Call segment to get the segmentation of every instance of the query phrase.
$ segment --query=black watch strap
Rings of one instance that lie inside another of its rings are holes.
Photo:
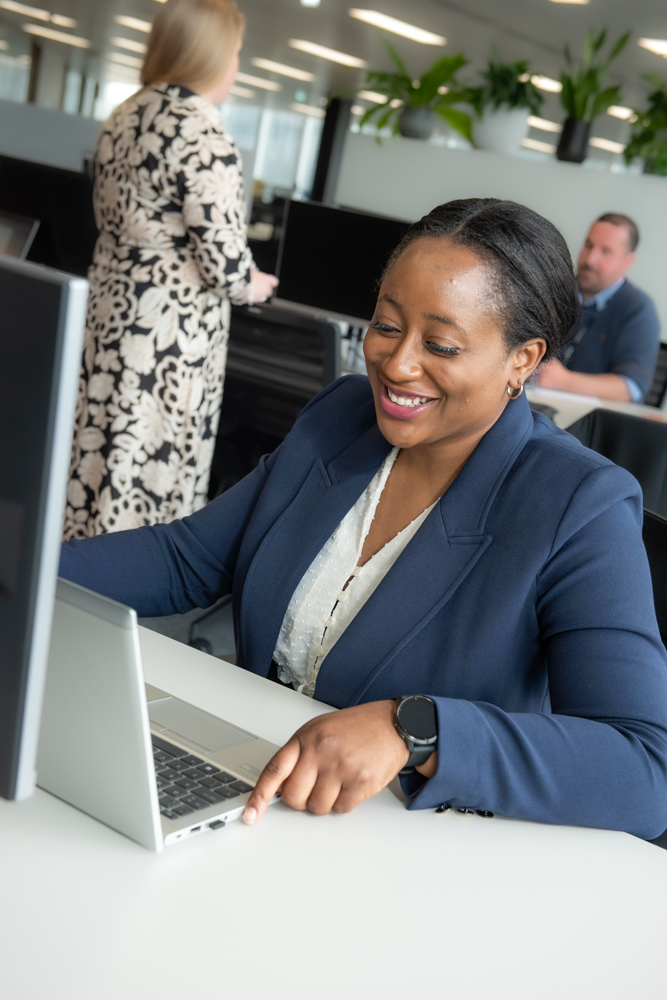
[[[397,705],[394,717],[394,723],[398,733],[404,741],[409,751],[409,757],[402,771],[410,770],[425,763],[437,748],[437,717],[435,705],[432,699],[421,695],[411,695],[396,699]],[[411,714],[409,711],[402,711],[404,704],[409,709],[420,708],[417,717],[412,713],[412,726],[406,716]],[[426,717],[423,716],[426,709]]]

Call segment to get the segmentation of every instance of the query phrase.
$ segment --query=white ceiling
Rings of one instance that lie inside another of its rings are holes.
[[[657,71],[667,78],[665,60],[637,46],[638,37],[667,38],[667,1],[655,0],[590,0],[589,4],[556,3],[545,0],[368,0],[368,6],[447,37],[446,49],[424,45],[385,32],[383,36],[399,50],[414,75],[420,75],[439,54],[463,51],[471,61],[463,75],[474,75],[494,50],[505,60],[529,58],[534,71],[556,78],[563,63],[562,49],[567,42],[577,53],[587,29],[607,27],[613,39],[631,27],[634,37],[615,65],[610,81],[624,84],[623,104],[640,104],[647,91],[640,74]],[[322,0],[318,8],[303,8],[297,0],[238,0],[248,22],[241,70],[261,76],[271,76],[251,66],[251,57],[262,56],[316,73],[315,83],[305,85],[280,76],[272,77],[283,85],[277,95],[256,90],[256,101],[283,107],[294,101],[296,91],[305,89],[307,102],[316,106],[327,93],[352,91],[363,83],[363,71],[348,69],[294,50],[287,45],[290,38],[311,40],[365,59],[372,68],[390,68],[379,31],[348,16],[351,0]],[[104,78],[111,37],[120,36],[145,42],[146,34],[114,24],[114,17],[120,13],[150,20],[159,8],[156,0],[28,0],[32,5],[77,19],[78,26],[71,32],[92,40],[90,51],[71,49],[70,64]],[[29,52],[30,38],[20,28],[31,19],[0,9],[0,36],[11,44],[7,54]],[[605,115],[596,127],[597,134],[619,139],[627,126]],[[542,116],[562,121],[557,97],[549,96]],[[70,48],[51,42],[58,49]]]

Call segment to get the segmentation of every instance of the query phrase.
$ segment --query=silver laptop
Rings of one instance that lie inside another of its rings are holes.
[[[154,851],[195,835],[221,829],[225,824],[240,817],[258,776],[278,748],[273,744],[144,683],[136,611],[72,583],[58,579],[37,760],[37,785]]]

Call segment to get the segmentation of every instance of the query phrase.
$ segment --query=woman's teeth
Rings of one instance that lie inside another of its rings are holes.
[[[408,407],[413,407],[421,405],[429,401],[429,397],[412,397],[414,396],[406,397],[397,395],[387,388],[387,393],[390,400],[396,404]]]

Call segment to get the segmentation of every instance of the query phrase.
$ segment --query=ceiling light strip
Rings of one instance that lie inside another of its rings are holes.
[[[363,9],[351,8],[348,12],[351,17],[378,28],[383,29],[423,44],[442,46],[446,45],[446,38],[438,34],[423,29],[377,11]]]
[[[343,65],[352,68],[366,68],[366,61],[359,58],[306,40],[296,39],[290,39],[288,42],[289,46],[299,51]]]
[[[537,140],[527,138],[522,141],[521,145],[526,148],[549,154],[555,153],[556,147],[552,144]]]
[[[151,22],[139,19],[134,17],[122,15],[118,15],[114,19],[117,24],[139,31],[147,33],[151,31],[152,26]]]
[[[229,89],[229,93],[235,96],[243,98],[253,98],[256,96],[255,92],[247,88],[243,87],[239,87],[233,84]]]
[[[122,37],[111,37],[111,43],[117,47],[143,54],[147,51],[147,46],[143,43]]]
[[[263,58],[252,58],[251,63],[258,68],[294,79],[306,82],[311,82],[315,80],[315,75],[311,72]]]
[[[534,86],[545,91],[553,93],[560,93],[562,90],[562,85],[560,81],[539,74],[535,74],[530,77],[530,79]]]
[[[70,45],[76,47],[87,49],[91,47],[91,43],[88,39],[66,34],[66,33],[38,25],[28,24],[21,26],[26,33]]]
[[[291,110],[313,117],[320,118],[326,117],[324,109],[294,102],[290,106]]]
[[[276,92],[282,90],[282,85],[277,82],[257,77],[251,74],[240,72],[235,76],[237,81],[257,87],[264,90]]]
[[[530,127],[550,132],[559,133],[562,131],[562,125],[558,123],[535,116],[530,115],[527,120]]]

